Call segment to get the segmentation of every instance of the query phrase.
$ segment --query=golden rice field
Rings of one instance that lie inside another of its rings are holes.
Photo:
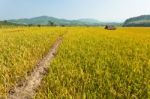
[[[30,28],[23,28],[19,27],[21,28],[12,28],[0,29],[0,97],[5,96],[9,89],[17,82],[19,82],[19,80],[21,80],[33,69],[38,60],[42,58],[47,52],[53,43],[63,30],[59,31],[58,30],[57,28],[34,28],[36,27]]]
[[[105,30],[99,27],[42,27],[40,28],[36,27],[22,27],[18,28],[12,28],[0,29],[0,92],[0,96],[6,95],[8,90],[19,80],[24,78],[28,72],[33,70],[34,67],[38,60],[42,58],[47,52],[58,36],[65,33],[63,36],[63,41],[61,45],[55,58],[49,67],[49,72],[47,76],[45,76],[39,89],[36,94],[35,99],[57,99],[61,98],[78,99],[129,99],[145,99],[150,98],[150,28],[119,28],[113,31]]]
[[[102,28],[69,28],[68,33],[64,36],[64,40],[59,50],[58,54],[50,66],[49,71],[50,71],[47,77],[45,77],[42,85],[35,98],[38,99],[56,99],[62,98],[79,99],[147,99],[150,91],[150,28],[120,28],[115,31],[109,31]]]

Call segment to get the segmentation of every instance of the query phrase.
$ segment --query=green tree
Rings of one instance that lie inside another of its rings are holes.
[[[50,21],[48,21],[48,25],[53,26],[55,26],[54,22]]]

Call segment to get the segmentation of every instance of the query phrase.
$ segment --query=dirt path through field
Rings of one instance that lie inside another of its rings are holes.
[[[37,66],[29,76],[27,76],[24,82],[20,84],[20,83],[16,85],[13,89],[10,90],[8,94],[7,99],[32,99],[34,96],[38,87],[39,87],[44,76],[45,75],[46,75],[48,71],[48,67],[50,63],[55,56],[58,48],[62,41],[62,36],[60,36],[53,45],[51,49],[49,51],[47,55],[41,60],[39,62],[37,65]]]

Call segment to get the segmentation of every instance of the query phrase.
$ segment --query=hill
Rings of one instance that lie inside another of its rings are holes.
[[[9,20],[7,21],[13,23],[18,24],[30,25],[28,24],[36,25],[47,25],[51,24],[51,22],[55,25],[60,25],[75,26],[79,26],[77,25],[84,26],[97,26],[101,25],[101,26],[109,24],[112,25],[120,25],[120,23],[110,22],[101,22],[97,20],[93,19],[80,19],[74,20],[62,19],[53,17],[45,16],[41,16],[39,17],[29,18],[19,19],[15,19]]]
[[[98,25],[101,23],[97,20],[91,19],[85,19],[73,20],[61,19],[53,17],[43,16],[39,16],[41,17],[28,18],[20,19],[16,19],[8,20],[8,22],[17,23],[18,24],[22,24],[29,25],[27,24],[39,25],[37,24],[44,25],[48,25],[50,21],[51,22],[52,22],[56,25]]]
[[[150,26],[150,15],[141,15],[141,16],[130,18],[125,21],[123,25],[124,26],[128,27],[135,26],[139,26],[146,27]]]

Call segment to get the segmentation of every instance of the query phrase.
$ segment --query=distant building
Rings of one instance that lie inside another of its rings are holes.
[[[107,25],[106,24],[105,29],[110,30],[116,30],[116,27],[112,25]]]

